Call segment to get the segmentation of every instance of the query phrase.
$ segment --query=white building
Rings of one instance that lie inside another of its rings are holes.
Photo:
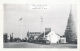
[[[60,39],[60,36],[53,31],[49,32],[46,36],[46,39],[50,41],[50,43],[58,43]]]

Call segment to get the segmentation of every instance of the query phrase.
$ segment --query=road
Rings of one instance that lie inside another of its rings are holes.
[[[9,43],[4,43],[4,46],[2,47],[7,48],[77,48],[77,44],[52,44],[48,45],[44,44],[38,44],[25,42],[7,42]]]

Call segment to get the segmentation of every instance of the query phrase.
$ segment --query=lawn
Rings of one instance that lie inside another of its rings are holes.
[[[50,45],[42,44],[31,43],[25,42],[7,42],[9,43],[4,43],[3,46],[5,48],[77,48],[77,44],[48,44]]]

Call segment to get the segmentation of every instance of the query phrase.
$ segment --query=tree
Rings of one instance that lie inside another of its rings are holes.
[[[73,17],[71,10],[70,12],[67,25],[65,32],[66,41],[69,43],[77,43],[77,36],[75,24]]]
[[[3,40],[4,42],[8,42],[8,35],[9,34],[5,33],[3,35]]]

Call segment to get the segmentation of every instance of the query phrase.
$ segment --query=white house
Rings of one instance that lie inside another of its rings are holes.
[[[55,43],[59,42],[60,38],[60,36],[53,31],[49,32],[46,36],[46,39],[50,41],[50,43]]]

